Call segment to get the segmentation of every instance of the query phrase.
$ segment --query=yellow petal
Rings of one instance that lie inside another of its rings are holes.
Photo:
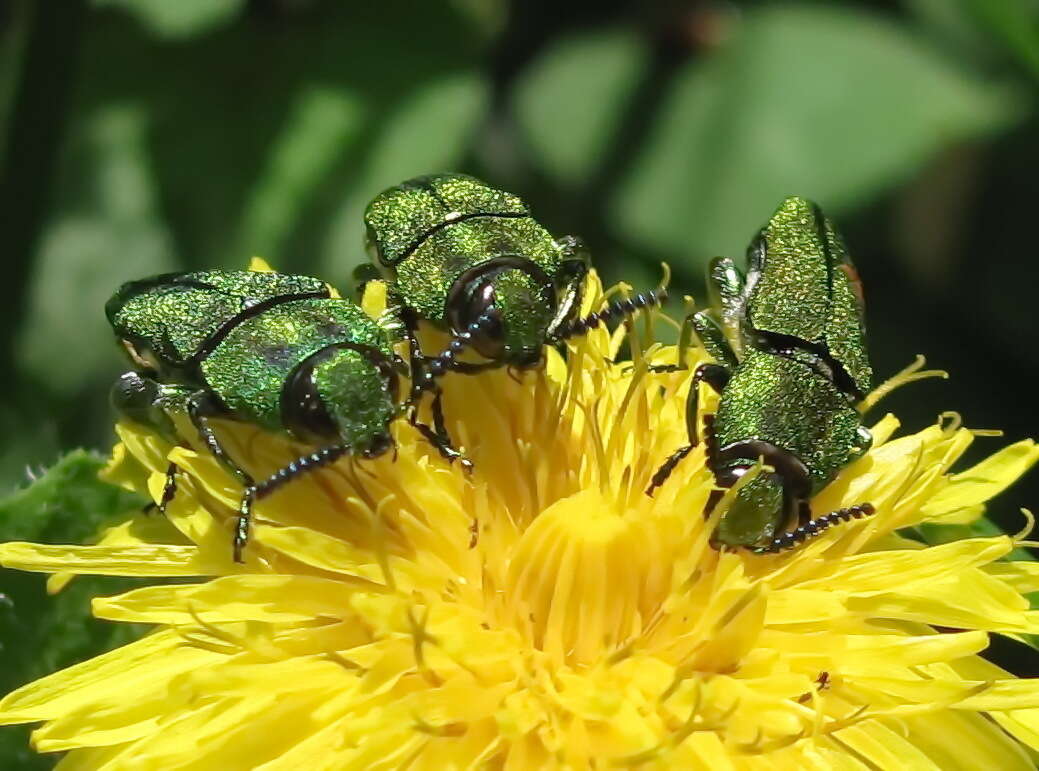
[[[874,592],[888,592],[892,590],[891,576],[899,576],[899,589],[918,582],[929,582],[960,570],[988,564],[1008,553],[1014,546],[1007,537],[962,540],[934,547],[925,551],[913,550],[877,552],[846,557],[837,569],[825,577],[803,582],[798,588],[811,588],[828,584],[842,591],[861,596]]]
[[[107,478],[158,499],[170,460],[180,467],[177,496],[164,517],[137,518],[104,534],[98,546],[1,545],[0,562],[57,574],[52,586],[75,572],[183,578],[93,601],[95,614],[114,621],[160,625],[158,634],[20,689],[0,704],[0,720],[46,722],[34,735],[38,749],[68,752],[62,767],[100,769],[174,768],[501,769],[617,767],[722,769],[1023,768],[1039,742],[1039,680],[1016,679],[980,658],[993,631],[1015,637],[1039,630],[1025,594],[1039,589],[1039,567],[1003,561],[1016,544],[1008,537],[976,538],[931,548],[900,530],[923,521],[966,522],[980,516],[986,500],[1034,462],[1039,449],[1020,442],[961,475],[947,476],[975,435],[950,419],[895,439],[898,420],[889,415],[873,426],[874,448],[813,497],[813,513],[870,501],[877,513],[779,555],[715,550],[708,537],[735,494],[731,489],[704,519],[714,480],[705,442],[688,454],[651,498],[644,492],[666,458],[687,441],[685,405],[695,366],[708,359],[703,349],[690,350],[684,371],[655,372],[644,364],[678,362],[675,347],[656,344],[647,318],[612,332],[603,326],[547,353],[544,369],[443,378],[446,431],[476,464],[471,475],[445,462],[406,419],[393,421],[396,450],[375,460],[349,458],[299,478],[257,503],[244,566],[231,563],[230,537],[243,487],[209,452],[186,416],[173,412],[177,446],[132,423],[122,422]],[[311,448],[244,422],[213,420],[222,444],[255,478],[263,478]],[[377,318],[386,309],[386,284],[368,286],[363,307]],[[602,308],[607,299],[593,274],[581,301],[585,313]],[[445,332],[422,329],[423,351],[443,348]],[[703,389],[703,414],[717,412],[718,396]],[[433,421],[428,399],[419,417]]]
[[[343,582],[315,577],[278,575],[229,575],[200,585],[146,587],[108,598],[95,598],[91,605],[96,617],[136,623],[189,624],[199,619],[212,623],[235,621],[258,621],[272,623],[285,623],[338,618],[348,608],[344,600],[349,588]]]
[[[7,695],[0,703],[0,723],[7,724],[57,718],[79,709],[104,703],[125,704],[133,708],[133,700],[127,700],[125,695],[133,693],[136,699],[143,699],[147,694],[164,692],[171,678],[178,674],[211,663],[219,657],[207,650],[184,645],[184,639],[174,630],[163,630],[115,650],[28,684]],[[149,716],[146,708],[142,716]]]
[[[250,260],[247,270],[257,272],[274,272],[272,268],[265,259],[254,255]]]
[[[1031,440],[1023,440],[1003,449],[971,468],[952,477],[948,485],[922,508],[921,512],[925,518],[937,517],[949,512],[983,503],[1001,492],[1039,460],[1039,447]]]
[[[95,546],[49,545],[20,542],[0,543],[0,565],[10,568],[40,572],[61,572],[80,575],[85,574],[125,576],[193,576],[216,575],[235,572],[239,570],[231,561],[229,553],[226,562],[205,558],[195,546],[142,544],[130,546]]]
[[[380,318],[387,308],[387,284],[383,281],[374,280],[366,283],[364,294],[362,298],[362,307],[368,316],[374,319]]]

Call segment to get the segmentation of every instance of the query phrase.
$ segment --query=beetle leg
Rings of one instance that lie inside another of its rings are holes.
[[[857,433],[857,440],[855,445],[849,453],[849,461],[859,458],[866,454],[871,449],[873,442],[872,433],[864,426],[859,426]]]
[[[463,362],[455,360],[451,362],[449,366],[450,371],[456,372],[469,375],[476,374],[493,369],[501,368],[502,364],[496,361],[484,362]]]
[[[417,409],[413,407],[409,416],[409,423],[420,432],[427,442],[434,446],[443,457],[450,462],[458,460],[463,470],[469,472],[473,471],[473,463],[451,444],[450,438],[446,435],[446,431],[442,432],[433,428],[419,421],[417,417]],[[440,394],[438,390],[433,401],[434,424],[440,423],[442,428],[443,414],[440,405]]]
[[[232,459],[218,439],[209,423],[209,418],[219,416],[222,412],[205,391],[198,391],[190,396],[187,401],[187,410],[190,420],[209,450],[223,465],[230,470],[243,486],[250,487],[254,485],[253,478]]]
[[[242,552],[248,541],[252,515],[252,508],[254,503],[269,495],[287,483],[303,474],[331,464],[347,453],[351,452],[351,447],[344,445],[336,445],[320,449],[309,455],[299,457],[258,483],[251,483],[246,487],[241,500],[233,540],[233,560],[238,563],[243,562]]]
[[[360,264],[352,271],[352,277],[355,287],[356,295],[359,299],[363,297],[366,285],[369,281],[382,279],[382,277],[375,265],[369,262]]]
[[[698,366],[694,374],[687,401],[686,412],[687,429],[690,442],[677,450],[659,467],[645,493],[651,497],[656,488],[664,483],[678,464],[699,442],[697,426],[698,414],[698,391],[700,382],[707,382],[719,393],[723,390],[731,375],[728,369],[720,365],[704,363]]]
[[[558,272],[559,279],[560,295],[556,316],[548,327],[548,337],[553,336],[560,325],[574,317],[580,310],[584,280],[589,268],[587,249],[581,240],[573,236],[565,236],[558,242],[564,257]]]
[[[473,465],[471,461],[466,458],[454,447],[446,427],[442,403],[442,391],[438,389],[435,394],[431,404],[431,409],[433,417],[433,427],[436,434],[442,441],[442,445],[436,445],[441,452],[448,451],[451,455],[451,460],[458,458],[464,470],[472,471]]]
[[[171,461],[167,467],[164,485],[160,501],[157,506],[158,511],[165,516],[168,505],[174,500],[176,492],[176,475],[178,472],[178,466]]]
[[[707,285],[710,306],[718,309],[721,322],[721,329],[730,346],[738,355],[742,351],[741,326],[743,321],[746,289],[746,281],[731,258],[717,257],[710,262],[708,270]]]
[[[449,442],[450,442],[449,434],[446,428],[442,402],[442,392],[439,388],[435,393],[431,405],[431,409],[433,417],[433,424],[435,432]]]
[[[434,446],[443,457],[450,462],[457,460],[465,471],[472,472],[473,463],[453,446],[445,426],[442,404],[442,392],[435,384],[436,379],[448,370],[469,374],[500,366],[496,361],[483,364],[470,364],[457,361],[454,357],[454,348],[450,347],[441,356],[432,358],[425,356],[422,352],[417,339],[417,319],[411,311],[402,312],[409,344],[412,386],[410,396],[407,403],[410,408],[408,422],[418,430],[427,441]],[[434,423],[433,429],[418,420],[418,407],[423,395],[428,390],[435,390],[431,407]]]
[[[424,390],[423,385],[423,369],[422,364],[427,360],[421,350],[417,336],[417,321],[413,313],[408,308],[402,308],[401,316],[405,329],[405,335],[408,341],[409,351],[409,365],[411,381],[411,390],[409,398],[409,402],[413,404],[419,400]]]
[[[163,386],[156,381],[132,370],[122,375],[112,387],[110,396],[112,404],[120,416],[147,426],[173,443],[177,442],[176,432],[166,410],[170,403],[183,398],[187,394],[178,387]],[[162,515],[175,496],[177,467],[172,461],[167,468],[162,495],[158,503],[151,502],[142,509],[146,515],[157,509]]]
[[[668,298],[666,287],[659,288],[638,294],[633,297],[614,301],[601,310],[588,315],[561,323],[553,335],[548,338],[547,342],[554,344],[570,338],[586,334],[589,330],[597,328],[604,323],[616,319],[629,317],[641,309],[659,306]]]
[[[699,311],[688,317],[683,325],[689,324],[691,331],[696,337],[700,344],[715,361],[729,369],[734,369],[737,364],[737,357],[727,338],[721,326],[706,311]],[[686,351],[688,347],[690,341],[686,342]]]
[[[686,421],[690,445],[695,447],[699,442],[698,430],[699,386],[701,382],[706,382],[719,394],[723,391],[731,375],[730,370],[722,365],[705,363],[698,366],[694,374],[687,399],[686,412]]]
[[[705,459],[707,467],[712,470],[718,467],[718,455],[717,440],[714,430],[714,414],[706,414],[704,418]],[[715,508],[724,496],[725,490],[719,486],[715,485],[709,494],[703,512],[703,517],[705,521],[709,519]]]
[[[689,349],[693,346],[694,338],[707,353],[718,362],[730,369],[736,368],[737,358],[722,329],[714,319],[704,310],[687,315],[682,324],[678,344],[678,363],[671,365],[651,365],[649,371],[657,373],[675,372],[688,369],[687,356]]]
[[[652,497],[656,489],[662,485],[669,477],[675,468],[695,447],[690,444],[682,447],[675,451],[658,469],[654,474],[649,485],[645,491],[646,496]]]

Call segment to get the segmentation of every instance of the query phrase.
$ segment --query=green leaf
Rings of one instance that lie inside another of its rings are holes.
[[[100,622],[89,615],[90,598],[98,594],[113,593],[138,585],[139,581],[82,576],[56,597],[46,597],[45,576],[0,569],[0,648],[5,664],[0,670],[0,693],[5,693],[26,682],[137,638],[144,630],[143,626]],[[88,539],[103,527],[142,505],[141,498],[99,480],[97,475],[105,462],[98,456],[79,450],[70,453],[27,487],[0,501],[0,540],[37,540],[55,542],[80,542]],[[51,767],[53,759],[42,758],[29,751],[25,727],[0,728],[0,757],[5,760],[4,767],[24,769]]]
[[[689,63],[678,75],[646,146],[613,200],[614,222],[623,234],[691,267],[701,267],[713,254],[739,254],[782,198],[793,193],[815,199],[830,213],[861,205],[913,172],[944,147],[1002,129],[1018,114],[1011,92],[969,76],[907,32],[880,18],[845,8],[788,6],[762,9],[748,14],[742,27],[716,55]]]
[[[282,9],[284,24],[270,24],[258,18],[228,25],[205,36],[158,41],[128,23],[123,14],[99,14],[85,44],[80,103],[94,109],[129,103],[143,105],[148,117],[147,148],[161,186],[159,202],[184,267],[240,269],[252,254],[262,254],[283,271],[309,273],[318,269],[330,229],[340,216],[340,207],[401,111],[427,88],[452,77],[470,77],[480,51],[469,20],[447,2],[415,3],[404,0],[385,0],[379,3],[326,3]],[[434,125],[427,136],[412,134],[417,145],[440,140],[441,132]],[[446,110],[434,115],[453,125],[457,117]],[[359,258],[356,242],[350,244],[350,261]],[[75,132],[83,115],[74,115],[70,130]]]
[[[106,462],[98,455],[82,450],[75,450],[66,455],[27,487],[17,491],[0,501],[0,540],[33,540],[75,542],[86,540],[118,515],[142,506],[144,502],[140,497],[100,480],[98,474]]]
[[[177,39],[198,35],[233,21],[246,5],[245,0],[94,0],[97,7],[120,7],[132,14],[153,33],[160,37]]]
[[[299,94],[281,129],[281,136],[275,141],[243,214],[237,252],[241,255],[277,256],[312,196],[344,148],[356,141],[364,121],[364,108],[357,95],[345,90],[314,85]]]
[[[514,94],[514,109],[519,129],[532,151],[533,160],[559,183],[571,187],[579,185],[591,175],[605,152],[609,149],[633,90],[644,75],[648,64],[648,51],[640,38],[629,29],[605,29],[567,39],[551,47],[525,71],[518,80]]]
[[[84,382],[116,372],[119,360],[103,310],[105,302],[123,281],[172,270],[176,265],[168,232],[158,218],[155,183],[145,146],[147,123],[143,110],[133,106],[112,106],[97,111],[86,124],[82,141],[69,164],[93,182],[89,189],[82,192],[82,202],[67,208],[49,224],[35,262],[26,317],[18,343],[19,365],[52,393],[68,396],[81,388]],[[57,366],[57,362],[74,351],[75,366]]]
[[[1035,77],[1039,78],[1039,4],[1032,0],[961,0],[979,25],[989,30]]]
[[[21,75],[29,24],[30,0],[15,0],[6,4],[3,11],[5,15],[4,24],[0,26],[0,147],[7,147],[7,133],[12,112],[18,83]],[[0,156],[0,173],[6,162],[6,158]]]
[[[489,91],[486,81],[474,71],[450,75],[426,84],[384,119],[384,127],[354,175],[353,182],[341,199],[324,245],[324,262],[327,275],[337,277],[348,275],[348,267],[366,259],[362,250],[364,240],[363,211],[369,200],[383,189],[416,175],[456,170],[487,105]]]

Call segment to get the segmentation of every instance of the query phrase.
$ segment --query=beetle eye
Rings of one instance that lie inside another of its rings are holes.
[[[366,254],[372,264],[380,264],[384,263],[377,233],[370,223],[366,227],[366,233],[364,245]]]
[[[495,285],[489,281],[482,281],[475,284],[450,310],[450,322],[456,335],[468,332],[472,337],[469,344],[483,356],[489,359],[500,359],[504,354],[504,329],[498,314],[494,313],[495,303]]]

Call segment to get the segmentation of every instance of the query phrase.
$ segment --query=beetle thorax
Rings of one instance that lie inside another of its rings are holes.
[[[762,470],[740,486],[714,532],[713,539],[724,544],[749,546],[768,541],[785,526],[783,478],[778,473]],[[749,472],[750,468],[742,465],[728,470],[732,485]],[[724,484],[720,474],[718,480],[720,486],[730,486]]]

